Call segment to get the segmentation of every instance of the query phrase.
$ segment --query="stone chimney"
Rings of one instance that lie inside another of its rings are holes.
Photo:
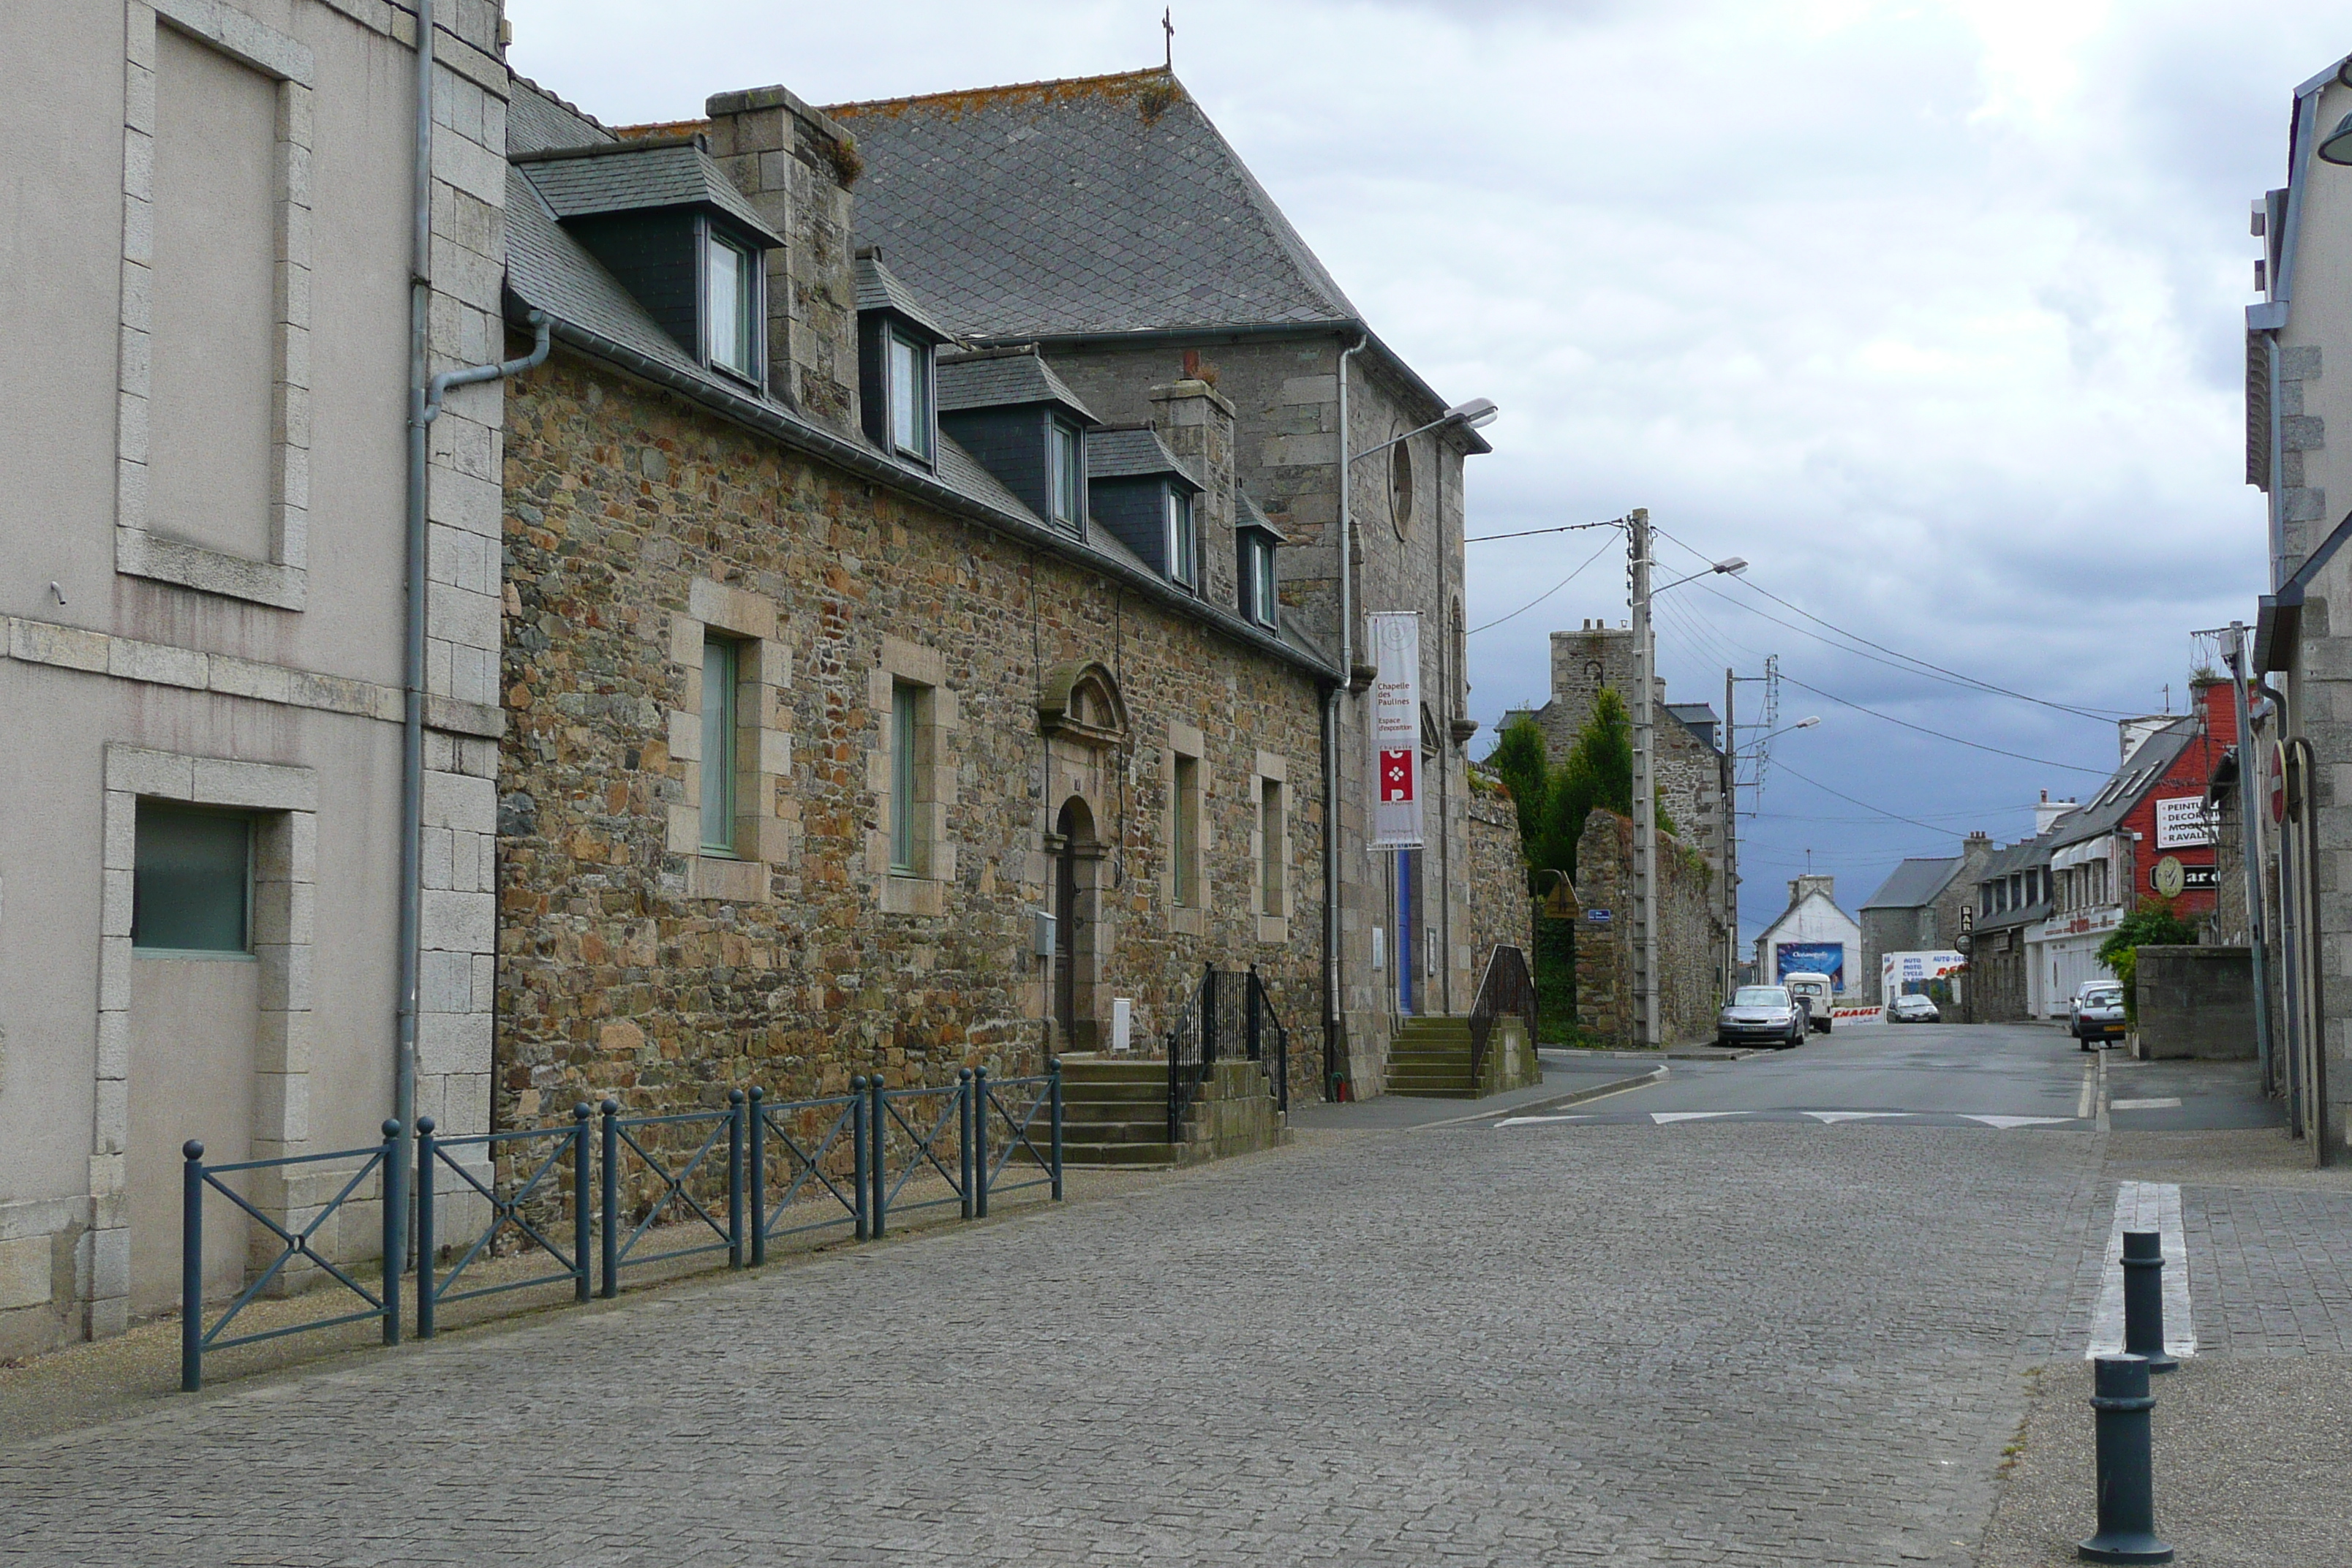
[[[863,167],[852,138],[840,125],[781,86],[719,94],[707,100],[711,153],[787,247],[767,257],[769,391],[814,420],[854,437],[859,426],[856,310],[851,251],[852,204],[849,188]]]
[[[1186,351],[1183,379],[1150,389],[1150,423],[1160,439],[1202,482],[1205,491],[1196,503],[1196,521],[1202,557],[1202,594],[1210,602],[1231,609],[1238,605],[1234,451],[1234,407],[1213,385],[1214,368],[1203,365],[1195,352]]]
[[[2034,807],[2034,836],[2038,837],[2046,832],[2061,817],[2077,808],[2079,803],[2072,799],[2052,800],[2045,788]]]

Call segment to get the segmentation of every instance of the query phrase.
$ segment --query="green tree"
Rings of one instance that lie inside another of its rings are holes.
[[[1484,766],[1500,778],[1513,797],[1524,851],[1540,831],[1550,773],[1543,735],[1532,718],[1523,714],[1502,731],[1496,744],[1485,760]]]
[[[2196,927],[2178,917],[2173,900],[2151,896],[2142,900],[2135,911],[2124,918],[2098,948],[2095,957],[2123,983],[2127,1016],[2137,1025],[2136,965],[2137,949],[2144,945],[2188,945],[2199,940]]]

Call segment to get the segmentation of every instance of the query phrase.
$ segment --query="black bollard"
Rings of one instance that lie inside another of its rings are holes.
[[[2177,1368],[2178,1361],[2166,1352],[2162,1288],[2163,1262],[2159,1232],[2151,1231],[2126,1231],[2123,1236],[2122,1268],[2125,1326],[2124,1352],[2144,1358],[2151,1373],[2168,1373]]]
[[[2162,1563],[2173,1561],[2174,1552],[2154,1533],[2151,1448],[2151,1412],[2155,1402],[2149,1393],[2148,1366],[2141,1357],[2127,1355],[2097,1358],[2092,1403],[2095,1412],[2098,1532],[2077,1546],[2081,1560],[2109,1563]]]

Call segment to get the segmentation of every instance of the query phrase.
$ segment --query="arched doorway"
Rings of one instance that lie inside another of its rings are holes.
[[[1096,875],[1102,853],[1091,810],[1083,797],[1074,795],[1064,803],[1056,818],[1055,851],[1055,937],[1053,997],[1057,1047],[1066,1050],[1095,1049],[1098,1032],[1094,994],[1097,962],[1096,919]]]

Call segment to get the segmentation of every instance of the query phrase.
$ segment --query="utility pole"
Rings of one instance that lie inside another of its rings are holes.
[[[1735,698],[1736,678],[1733,668],[1727,668],[1720,764],[1720,791],[1723,813],[1722,865],[1724,916],[1726,927],[1721,993],[1727,998],[1731,994],[1736,980],[1739,940],[1737,860],[1737,807]]]
[[[2227,660],[2231,674],[2235,706],[2242,847],[2258,1051],[2265,1096],[2275,1094],[2277,1079],[2269,999],[2261,867],[2260,807],[2256,788],[2257,768],[2252,739],[2247,670],[2245,627],[2242,621],[2231,622]]]
[[[1630,599],[1636,672],[1632,705],[1632,802],[1634,830],[1633,888],[1636,928],[1633,945],[1633,980],[1636,1001],[1636,1047],[1648,1049],[1662,1047],[1659,1016],[1655,797],[1654,758],[1654,655],[1651,622],[1652,563],[1647,509],[1635,508],[1626,519],[1631,583]]]

